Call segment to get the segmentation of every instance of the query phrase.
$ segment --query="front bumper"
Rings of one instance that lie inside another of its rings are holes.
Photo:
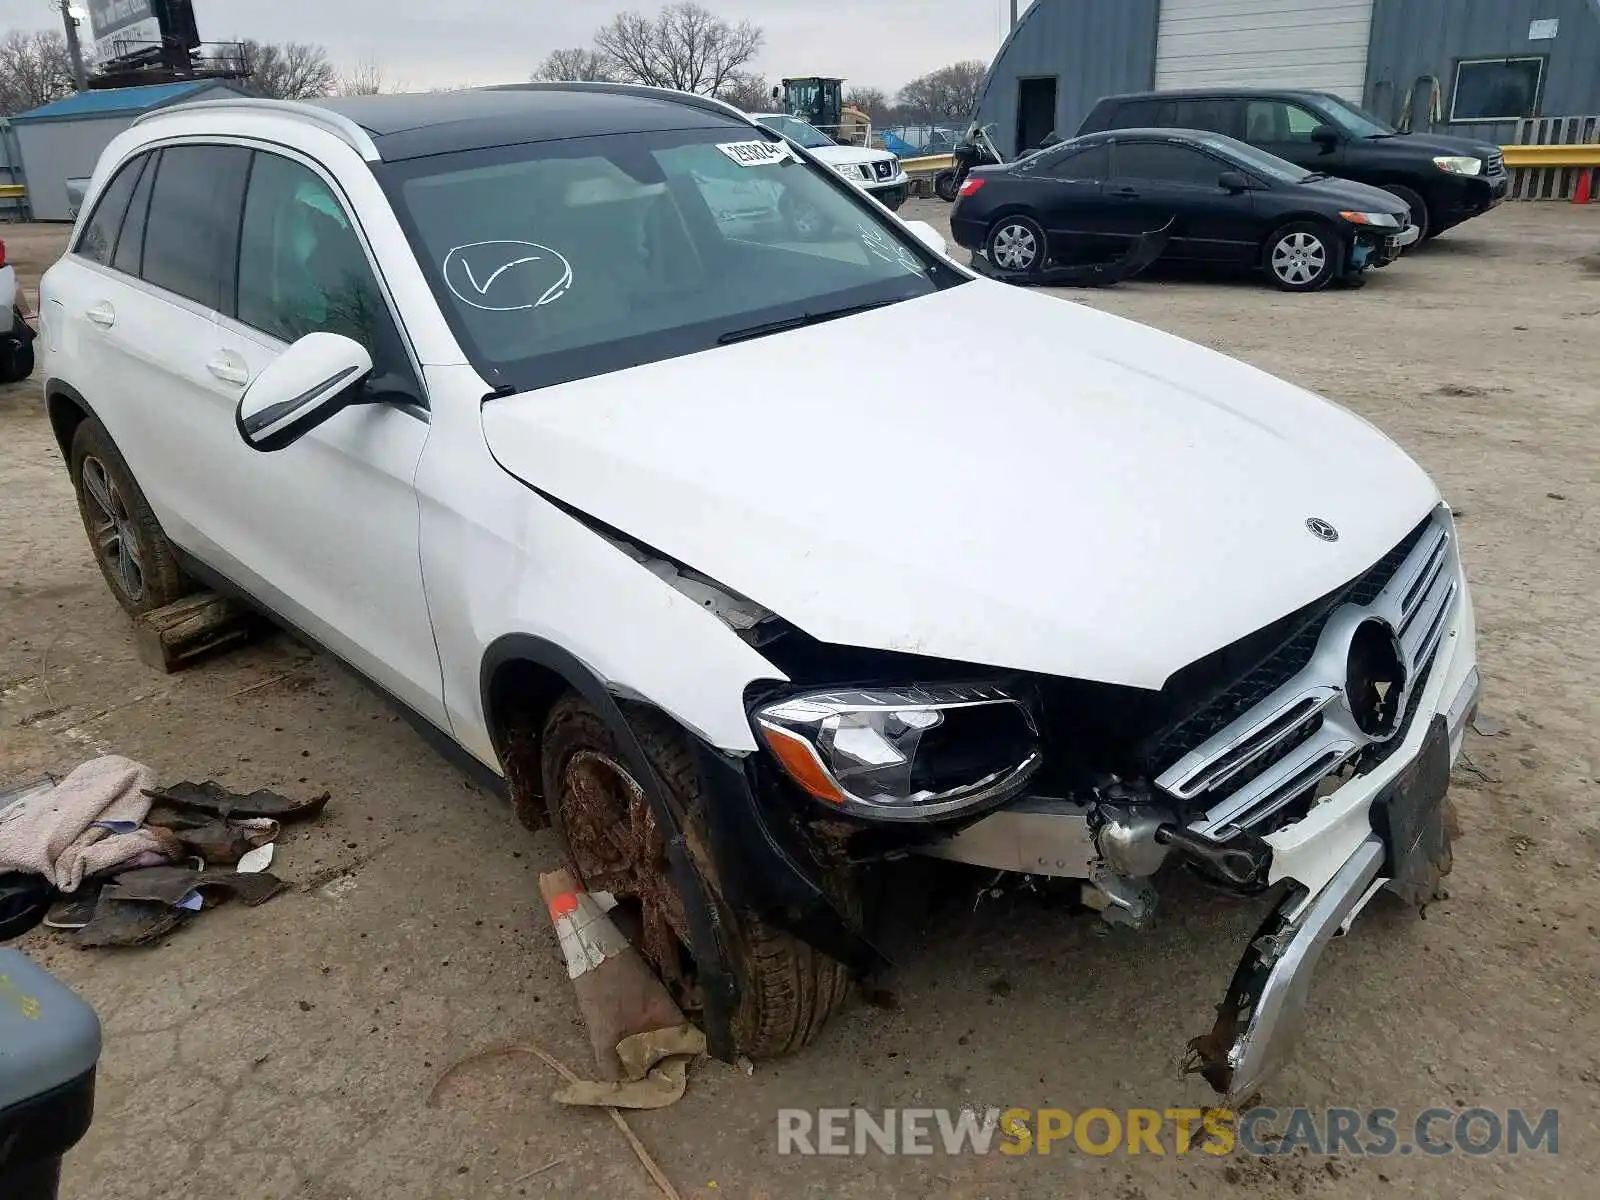
[[[885,181],[862,182],[859,186],[892,211],[897,211],[907,201],[909,194],[909,178],[901,171],[895,178]]]
[[[1476,662],[1474,609],[1458,559],[1451,559],[1456,598],[1412,717],[1388,758],[1319,799],[1303,817],[1259,838],[1203,817],[1181,832],[1133,809],[1030,800],[996,812],[925,852],[989,868],[1085,880],[1085,900],[1115,922],[1138,925],[1148,914],[1156,896],[1147,879],[1185,839],[1214,857],[1210,864],[1246,891],[1243,881],[1285,889],[1269,922],[1248,945],[1211,1032],[1191,1043],[1191,1065],[1220,1091],[1236,1099],[1247,1096],[1285,1060],[1296,1040],[1315,968],[1326,943],[1346,929],[1385,884],[1410,901],[1425,901],[1449,864],[1445,793],[1449,773],[1477,710],[1481,684]],[[1419,773],[1426,776],[1437,808],[1401,821],[1395,816],[1397,796],[1413,794]]]

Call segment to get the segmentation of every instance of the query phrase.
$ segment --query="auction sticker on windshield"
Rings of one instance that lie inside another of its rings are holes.
[[[756,140],[750,141],[718,144],[717,149],[734,162],[745,167],[763,166],[791,160],[792,156],[787,143]]]

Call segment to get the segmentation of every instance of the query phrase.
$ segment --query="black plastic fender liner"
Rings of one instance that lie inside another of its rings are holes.
[[[971,267],[975,272],[997,281],[1020,285],[1056,287],[1108,287],[1135,277],[1153,264],[1166,250],[1175,218],[1159,229],[1142,234],[1130,249],[1120,258],[1103,263],[1047,266],[1034,273],[1006,272],[995,266],[983,254],[973,253]]]
[[[511,661],[526,661],[547,668],[564,679],[603,717],[614,732],[665,836],[676,887],[684,903],[705,1002],[706,1035],[711,1056],[729,1063],[738,1055],[732,1023],[739,1001],[738,981],[716,904],[693,865],[681,819],[669,801],[668,792],[613,693],[587,665],[560,646],[532,635],[512,634],[494,640],[484,655],[480,671],[480,687],[487,716],[492,681],[498,668]],[[500,745],[499,731],[491,731]]]
[[[888,958],[839,908],[818,881],[822,867],[817,864],[797,821],[769,808],[755,762],[726,755],[703,743],[698,744],[702,778],[707,789],[707,822],[712,854],[728,898],[736,907],[752,909],[767,920],[861,975],[888,965]]]

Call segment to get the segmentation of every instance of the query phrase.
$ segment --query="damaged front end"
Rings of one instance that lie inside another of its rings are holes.
[[[746,761],[757,821],[727,850],[751,864],[753,844],[782,845],[784,863],[815,884],[809,908],[791,885],[782,905],[762,903],[771,881],[749,871],[749,898],[783,923],[805,910],[854,926],[844,880],[879,859],[915,853],[1007,872],[1080,881],[1083,901],[1110,923],[1139,928],[1157,908],[1156,874],[1177,863],[1242,896],[1283,889],[1271,916],[1247,947],[1210,1032],[1190,1043],[1190,1067],[1226,1096],[1250,1093],[1282,1063],[1296,1039],[1313,971],[1323,950],[1385,884],[1415,904],[1429,901],[1449,868],[1448,772],[1479,694],[1470,614],[1449,511],[1441,506],[1367,572],[1335,592],[1179,672],[1158,695],[1058,679],[1003,677],[956,683],[963,665],[825,645],[772,618],[745,631],[791,680],[754,688],[746,700],[766,752]]]

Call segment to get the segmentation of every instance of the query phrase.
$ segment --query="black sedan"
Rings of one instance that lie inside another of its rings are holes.
[[[1353,280],[1368,268],[1385,266],[1419,235],[1404,204],[1385,190],[1308,171],[1229,137],[1200,131],[1134,129],[1085,136],[1033,154],[1008,165],[974,169],[963,185],[950,219],[955,241],[986,256],[994,269],[1019,278],[1043,274],[1048,264],[1111,261],[1126,253],[1145,233],[1166,228],[1168,239],[1162,260],[1261,269],[1285,291],[1316,291],[1337,279]]]

